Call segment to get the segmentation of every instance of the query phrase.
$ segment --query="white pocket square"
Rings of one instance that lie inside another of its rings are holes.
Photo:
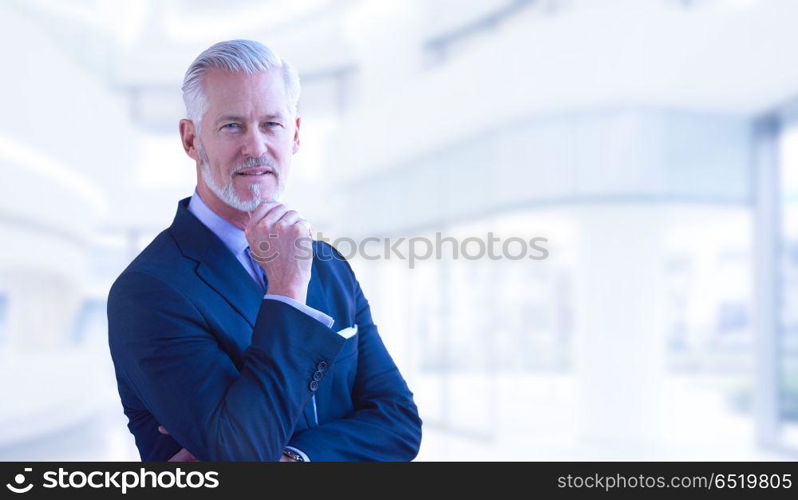
[[[350,338],[356,334],[358,330],[358,326],[356,323],[354,326],[345,328],[336,332],[340,335],[345,339],[349,339]]]

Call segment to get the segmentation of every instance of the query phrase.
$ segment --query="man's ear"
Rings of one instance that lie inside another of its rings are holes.
[[[295,131],[293,139],[293,145],[292,152],[294,155],[298,151],[300,144],[300,138],[299,133],[301,122],[301,118],[297,116],[295,122]]]
[[[195,147],[196,131],[193,121],[189,119],[181,119],[179,123],[179,130],[183,147],[187,155],[196,161],[200,160],[199,155]]]

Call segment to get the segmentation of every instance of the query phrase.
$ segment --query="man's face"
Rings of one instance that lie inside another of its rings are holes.
[[[278,199],[284,189],[292,155],[297,151],[299,144],[298,132],[300,121],[290,113],[282,72],[279,68],[250,75],[212,68],[205,75],[204,86],[208,107],[201,121],[200,134],[194,142],[200,164],[199,178],[221,201],[238,210],[251,211],[263,201]]]

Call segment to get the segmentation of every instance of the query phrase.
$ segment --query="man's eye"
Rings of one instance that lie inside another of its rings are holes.
[[[222,128],[228,130],[234,130],[240,128],[238,124],[232,123],[228,124],[224,124]]]
[[[278,122],[266,122],[266,125],[269,127],[273,127],[280,126],[282,125]]]

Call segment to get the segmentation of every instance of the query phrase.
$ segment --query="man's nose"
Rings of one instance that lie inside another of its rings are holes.
[[[268,151],[268,141],[267,136],[255,128],[251,128],[245,136],[243,145],[242,146],[242,155],[252,157],[259,158]]]

